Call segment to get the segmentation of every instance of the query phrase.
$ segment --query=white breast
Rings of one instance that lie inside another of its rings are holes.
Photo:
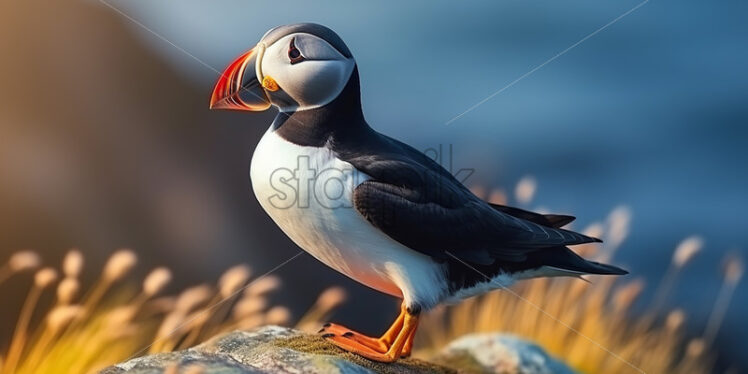
[[[326,148],[298,146],[283,139],[269,129],[258,145],[252,158],[250,174],[255,195],[263,208],[283,231],[298,245],[319,260],[342,273],[368,286],[383,292],[417,302],[427,309],[443,299],[447,287],[443,267],[427,256],[403,246],[374,227],[352,206],[352,193],[356,186],[369,178],[348,163],[337,158],[333,152]]]

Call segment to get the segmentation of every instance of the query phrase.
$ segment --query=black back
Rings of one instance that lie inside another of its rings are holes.
[[[356,187],[353,198],[355,209],[373,225],[395,240],[408,247],[447,264],[448,275],[452,288],[457,289],[471,286],[501,272],[514,272],[538,268],[545,265],[582,272],[603,272],[622,271],[616,268],[597,267],[575,255],[564,246],[598,241],[600,240],[555,227],[570,222],[574,217],[539,214],[509,207],[490,205],[475,196],[446,170],[433,160],[410,146],[374,131],[365,121],[361,107],[358,69],[354,68],[351,78],[339,96],[329,104],[319,108],[291,113],[279,113],[273,124],[274,131],[284,139],[298,145],[329,148],[341,159],[372,178]]]

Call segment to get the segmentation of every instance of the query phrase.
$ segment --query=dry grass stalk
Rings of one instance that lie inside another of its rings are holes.
[[[57,288],[57,303],[63,305],[70,304],[73,300],[77,294],[80,287],[78,280],[74,278],[64,278],[59,284]]]
[[[22,307],[21,312],[15,327],[10,346],[7,353],[3,368],[3,372],[14,373],[25,347],[28,336],[28,329],[31,318],[43,290],[56,280],[57,274],[55,270],[49,267],[37,271],[34,277],[34,283]]]
[[[63,273],[65,277],[72,278],[77,278],[82,270],[84,262],[83,254],[77,249],[73,249],[68,252],[63,260],[63,266],[62,264]]]
[[[158,268],[149,273],[142,282],[140,293],[134,296],[126,291],[127,287],[116,287],[115,282],[123,281],[138,259],[135,253],[128,249],[114,253],[106,264],[99,279],[77,305],[74,300],[81,289],[77,278],[81,273],[84,258],[80,252],[70,251],[61,264],[65,277],[56,289],[56,300],[48,311],[38,311],[39,324],[33,321],[32,314],[43,291],[52,287],[58,273],[51,268],[40,269],[35,275],[7,352],[0,352],[0,374],[59,373],[89,373],[136,355],[145,353],[144,348],[152,344],[150,350],[154,352],[182,348],[236,328],[252,328],[267,323],[286,325],[292,323],[291,313],[285,306],[269,305],[267,298],[268,294],[279,289],[281,283],[277,277],[267,276],[250,283],[238,303],[224,302],[223,295],[238,294],[249,279],[249,269],[243,265],[225,272],[216,289],[205,284],[189,288],[177,296],[152,297],[162,292],[173,276],[167,268]],[[340,289],[322,293],[312,313],[319,318],[329,315],[342,299]],[[12,268],[14,272],[37,268],[40,262],[33,252],[25,251],[14,257]],[[175,372],[202,372],[200,367],[169,368]],[[306,315],[303,320],[318,326],[324,322]],[[226,310],[220,314],[210,307],[218,303]],[[196,339],[186,339],[192,333]]]
[[[517,184],[515,191],[515,198],[518,203],[524,205],[529,204],[532,199],[533,198],[537,188],[537,183],[533,177],[527,176],[521,179]]]
[[[674,332],[680,330],[684,323],[686,319],[685,313],[681,309],[677,309],[672,311],[667,315],[666,322],[666,326],[668,331]]]
[[[268,310],[265,319],[266,323],[270,325],[288,325],[291,319],[291,314],[289,309],[283,306],[276,306]]]
[[[162,291],[171,280],[172,277],[171,272],[168,268],[163,267],[159,267],[150,272],[143,281],[142,290],[143,295],[147,298],[150,298]]]
[[[6,264],[0,266],[0,284],[15,274],[27,270],[36,269],[40,263],[39,257],[34,251],[24,250],[13,253]]]
[[[250,270],[248,266],[244,265],[238,265],[227,270],[222,276],[219,281],[219,294],[224,298],[230,297],[246,283],[250,276]]]
[[[742,259],[735,254],[728,254],[724,261],[723,269],[723,283],[714,305],[707,324],[702,340],[706,346],[711,346],[714,341],[723,321],[737,284],[742,276],[743,272],[743,264]]]
[[[137,261],[137,257],[134,252],[128,249],[121,249],[112,254],[106,264],[99,279],[95,284],[94,288],[89,293],[84,303],[84,307],[86,311],[90,311],[94,310],[98,307],[99,303],[104,295],[114,283],[124,277],[135,265]]]
[[[47,314],[47,324],[48,330],[55,333],[59,331],[63,328],[82,312],[82,307],[78,305],[64,305],[55,307]]]
[[[605,240],[607,253],[601,259],[605,261],[609,260],[624,241],[628,235],[632,216],[631,210],[625,206],[617,206],[610,214],[607,220],[608,228],[606,232]]]
[[[28,250],[25,250],[14,253],[11,257],[8,262],[8,266],[12,271],[17,272],[34,269],[38,267],[41,263],[40,258],[36,252]]]
[[[303,318],[297,324],[300,329],[304,331],[312,332],[319,329],[318,322],[329,318],[331,312],[346,300],[346,292],[340,287],[331,287],[321,293],[314,304]]]
[[[137,257],[134,252],[128,249],[123,249],[114,253],[110,258],[105,266],[102,278],[108,282],[113,282],[122,278],[137,262]]]
[[[650,312],[651,319],[658,314],[666,303],[668,297],[676,283],[678,275],[683,268],[701,249],[704,243],[703,239],[697,236],[691,236],[680,242],[673,253],[671,264],[666,271],[655,293],[654,300]]]
[[[244,298],[239,301],[235,306],[233,310],[233,317],[238,320],[261,312],[266,309],[267,305],[267,299],[259,297],[261,298]]]
[[[733,285],[737,284],[742,277],[744,273],[744,265],[742,259],[735,254],[730,254],[725,261],[723,268],[724,279],[726,283]]]
[[[281,285],[281,280],[277,276],[271,275],[267,275],[263,277],[254,281],[245,289],[244,293],[244,297],[259,297],[270,292],[277,290]]]
[[[698,236],[692,236],[683,240],[677,247],[673,255],[672,262],[675,267],[681,268],[687,263],[703,248],[704,242],[702,238]]]

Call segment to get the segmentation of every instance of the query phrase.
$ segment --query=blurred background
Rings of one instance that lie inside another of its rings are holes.
[[[0,261],[19,249],[33,248],[48,262],[57,262],[74,246],[86,253],[89,268],[98,268],[115,248],[130,247],[140,254],[139,272],[166,263],[174,272],[174,289],[217,278],[223,269],[243,261],[262,274],[299,252],[265,214],[252,195],[247,169],[253,149],[275,114],[209,112],[207,101],[219,73],[235,57],[253,46],[271,26],[306,21],[323,23],[337,31],[352,50],[360,70],[364,112],[372,127],[421,149],[440,149],[445,166],[475,169],[466,184],[483,190],[509,189],[525,175],[532,175],[538,186],[532,208],[577,215],[576,229],[604,219],[615,206],[626,205],[632,214],[630,233],[614,261],[651,284],[660,282],[671,261],[672,249],[685,237],[698,234],[704,241],[703,250],[680,275],[679,284],[664,304],[688,310],[690,330],[702,332],[721,284],[720,267],[726,253],[745,254],[748,237],[745,214],[748,203],[748,47],[748,2],[651,1],[449,124],[451,119],[637,5],[640,1],[506,1],[477,4],[418,2],[317,2],[221,1],[77,0],[53,2],[29,0],[0,3],[0,226]],[[304,254],[276,271],[287,285],[280,297],[292,308],[310,304],[320,291],[331,284],[342,284],[352,296],[334,318],[373,333],[385,327],[397,311],[397,302],[357,284]],[[722,360],[747,363],[739,354],[748,338],[748,285],[739,284],[715,344]],[[4,301],[0,331],[11,329],[19,305]],[[652,304],[656,287],[648,287],[637,308]],[[10,286],[1,290],[4,300],[21,300]]]

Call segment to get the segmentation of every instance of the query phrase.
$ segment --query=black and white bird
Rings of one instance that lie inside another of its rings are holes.
[[[627,274],[623,269],[585,260],[566,247],[600,240],[560,228],[573,220],[572,216],[546,215],[486,202],[477,197],[432,159],[403,143],[373,130],[363,117],[357,65],[349,49],[335,32],[319,24],[304,23],[277,27],[266,33],[255,47],[230,64],[216,85],[210,103],[210,108],[260,111],[274,105],[280,110],[258,145],[252,158],[250,174],[255,195],[261,205],[279,227],[299,246],[326,265],[371,288],[403,299],[400,316],[382,337],[368,337],[339,325],[328,324],[322,329],[323,336],[342,348],[373,360],[391,362],[410,353],[420,312],[442,303],[451,303],[509,285],[516,280],[548,276],[578,276],[584,274]]]

